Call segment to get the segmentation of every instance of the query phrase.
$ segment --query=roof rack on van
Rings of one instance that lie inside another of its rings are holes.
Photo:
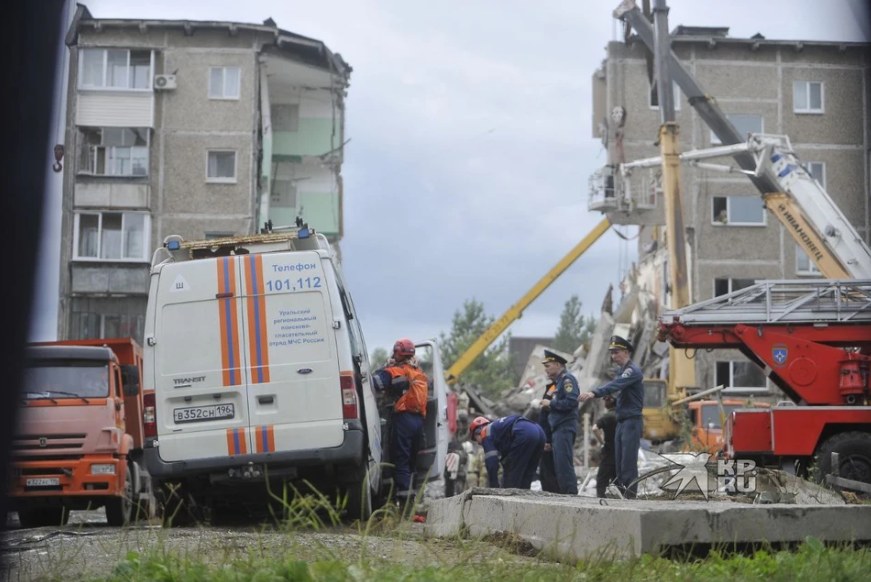
[[[325,236],[306,225],[299,227],[289,227],[279,232],[263,232],[259,234],[241,235],[210,239],[185,241],[180,235],[169,235],[164,240],[163,246],[155,250],[152,260],[152,268],[168,260],[175,262],[225,256],[282,251],[321,250],[333,253]]]

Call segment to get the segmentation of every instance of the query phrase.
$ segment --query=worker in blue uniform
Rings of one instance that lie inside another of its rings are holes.
[[[574,466],[574,446],[577,430],[577,417],[579,402],[579,385],[576,378],[564,369],[567,362],[563,357],[549,350],[544,350],[544,367],[548,376],[555,384],[553,399],[541,401],[542,410],[548,410],[548,420],[551,427],[551,440],[554,462],[560,493],[578,495],[578,486]]]
[[[581,394],[579,401],[583,402],[594,397],[600,398],[613,393],[616,397],[616,410],[617,426],[615,440],[617,478],[616,485],[626,499],[634,499],[637,495],[637,484],[632,484],[638,478],[638,455],[643,429],[643,418],[642,414],[644,401],[643,373],[639,367],[631,361],[631,355],[634,350],[632,346],[626,339],[616,335],[611,337],[609,348],[612,360],[618,367],[617,378],[592,391]]]
[[[484,461],[487,469],[490,487],[499,488],[498,471],[500,462],[503,468],[503,488],[530,489],[544,448],[546,438],[541,426],[519,414],[515,414],[492,421],[484,417],[476,417],[470,425],[470,437],[484,448]]]

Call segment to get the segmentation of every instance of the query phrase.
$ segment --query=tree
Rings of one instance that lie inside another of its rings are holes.
[[[478,356],[475,361],[462,372],[460,379],[464,382],[478,386],[486,395],[494,396],[506,389],[515,385],[511,359],[508,349],[510,334],[505,334],[502,340],[497,342]],[[494,317],[486,315],[483,304],[473,299],[464,301],[462,310],[457,310],[454,315],[450,335],[440,334],[440,350],[444,365],[449,369],[459,358],[495,321]]]
[[[389,353],[386,349],[382,347],[377,347],[373,352],[370,357],[370,366],[373,371],[379,369],[386,363],[389,357]]]
[[[596,319],[591,315],[587,317],[581,314],[582,303],[577,295],[572,295],[565,305],[560,318],[560,323],[553,344],[554,349],[568,353],[573,353],[580,345],[590,341],[596,326]]]

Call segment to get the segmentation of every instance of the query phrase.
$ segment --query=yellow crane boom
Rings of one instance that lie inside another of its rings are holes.
[[[513,305],[480,336],[453,364],[445,373],[447,382],[451,384],[456,383],[459,377],[513,322],[520,317],[525,309],[610,228],[611,224],[606,217],[595,227],[529,290],[517,303]]]

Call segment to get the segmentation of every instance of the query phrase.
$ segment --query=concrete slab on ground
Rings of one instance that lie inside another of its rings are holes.
[[[431,501],[425,531],[429,537],[448,537],[464,534],[474,537],[509,531],[554,557],[581,559],[600,557],[622,558],[663,551],[675,547],[761,543],[779,544],[801,542],[809,535],[826,542],[871,541],[871,505],[833,505],[779,504],[758,505],[726,501],[634,500],[602,500],[527,491],[491,489],[471,489],[458,496]]]

